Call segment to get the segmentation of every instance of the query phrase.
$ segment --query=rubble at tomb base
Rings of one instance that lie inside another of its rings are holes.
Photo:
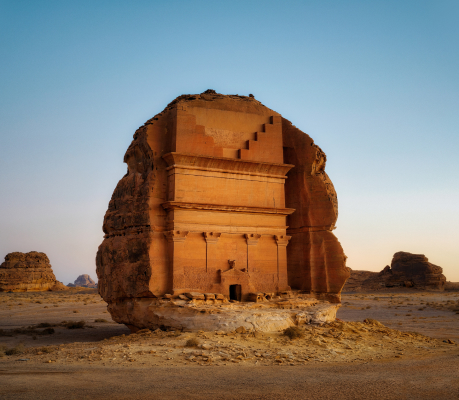
[[[28,253],[15,252],[7,254],[4,261],[0,266],[0,292],[16,292],[65,290],[66,286],[57,281],[51,267],[48,257],[44,253],[32,251]]]
[[[66,286],[71,287],[78,287],[93,288],[97,288],[97,284],[88,274],[85,274],[81,275],[75,280],[73,284],[70,283]]]
[[[429,262],[427,257],[421,254],[413,254],[406,252],[396,252],[393,257],[391,266],[386,266],[382,271],[378,272],[350,270],[350,277],[344,286],[343,291],[373,291],[382,290],[388,288],[410,288],[422,290],[445,290],[446,278],[442,273],[442,268]]]
[[[194,331],[198,330],[228,332],[232,332],[238,329],[246,331],[271,332],[280,332],[289,327],[307,324],[320,324],[332,322],[336,319],[336,314],[341,304],[333,304],[315,299],[308,295],[295,294],[291,295],[274,296],[268,300],[263,295],[263,300],[257,303],[229,301],[221,294],[193,294],[187,293],[186,295],[170,296],[159,299],[146,298],[134,299],[109,304],[108,309],[114,321],[126,324],[134,333],[140,329],[174,329],[184,331]]]
[[[201,294],[218,293],[226,298],[246,302],[257,297],[257,293],[275,293],[296,290],[318,299],[339,303],[341,290],[349,274],[343,249],[333,233],[338,214],[337,196],[332,183],[325,170],[326,156],[310,137],[276,112],[264,106],[252,96],[224,95],[209,90],[201,94],[180,96],[137,130],[124,158],[128,171],[115,188],[103,221],[104,239],[98,250],[96,260],[99,292],[119,322],[129,323],[115,308],[127,310],[139,301],[196,292]]]

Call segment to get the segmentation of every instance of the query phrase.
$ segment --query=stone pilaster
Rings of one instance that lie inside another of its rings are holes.
[[[189,232],[185,231],[172,230],[164,232],[165,237],[168,242],[168,255],[169,261],[170,281],[170,285],[172,293],[175,294],[181,288],[185,287],[184,276],[183,260],[185,255],[184,247],[184,243]]]
[[[256,247],[261,236],[260,234],[253,233],[251,234],[246,234],[244,235],[246,239],[247,245],[247,272],[252,269],[257,260]]]
[[[287,246],[291,237],[286,235],[275,235],[274,238],[277,244],[277,263],[278,285],[278,290],[280,291],[289,289],[288,283],[287,264]]]
[[[221,233],[213,232],[203,232],[204,237],[206,241],[206,272],[213,268],[216,257],[216,246],[220,237],[221,237]]]

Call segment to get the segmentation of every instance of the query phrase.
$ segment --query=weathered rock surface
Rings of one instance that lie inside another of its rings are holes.
[[[134,332],[140,329],[152,329],[163,328],[196,331],[201,330],[228,332],[239,331],[278,332],[292,326],[310,324],[320,324],[334,321],[340,304],[331,304],[327,302],[310,299],[306,300],[289,299],[289,300],[266,302],[262,304],[248,303],[221,303],[211,300],[193,300],[189,301],[177,300],[162,300],[147,298],[141,299],[128,299],[120,304],[110,304],[108,308],[114,320],[127,325]]]
[[[44,253],[32,251],[28,253],[15,252],[7,254],[4,261],[0,266],[0,291],[5,292],[19,292],[36,291],[63,290],[67,289],[61,282],[57,281],[51,267],[48,257]]]
[[[379,290],[387,288],[414,288],[424,290],[444,290],[446,281],[446,277],[442,273],[442,268],[429,262],[427,257],[421,254],[419,255],[406,252],[396,252],[393,257],[391,266],[386,266],[381,272],[361,271],[350,270],[351,275],[343,289],[345,291],[356,291]]]
[[[98,251],[96,260],[100,294],[110,305],[111,312],[145,298],[157,298],[194,293],[214,293],[229,299],[246,301],[255,293],[279,293],[293,289],[333,302],[339,302],[341,289],[349,274],[345,264],[346,257],[340,244],[332,232],[337,218],[337,197],[332,183],[325,172],[326,156],[309,136],[295,127],[278,113],[266,107],[252,97],[219,94],[209,90],[199,95],[182,95],[137,130],[124,158],[129,169],[115,189],[104,219],[103,227],[105,238]]]
[[[70,283],[66,286],[71,287],[78,287],[97,288],[97,284],[88,274],[84,274],[80,275],[73,283],[74,284]]]

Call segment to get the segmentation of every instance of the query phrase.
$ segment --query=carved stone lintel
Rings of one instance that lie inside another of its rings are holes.
[[[282,235],[275,235],[274,237],[278,246],[287,246],[291,237],[292,236]]]
[[[213,232],[203,232],[204,237],[207,243],[211,243],[216,244],[221,236],[221,233]]]
[[[164,234],[166,238],[169,242],[184,242],[189,232],[188,231],[184,231],[172,230],[173,231],[168,231],[164,232]]]
[[[246,239],[248,245],[256,245],[258,244],[258,240],[262,237],[261,236],[260,234],[246,234],[244,235]]]

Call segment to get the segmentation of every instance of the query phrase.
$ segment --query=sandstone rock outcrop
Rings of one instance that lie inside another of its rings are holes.
[[[7,254],[4,261],[0,266],[0,292],[17,292],[38,291],[61,290],[67,289],[61,282],[57,281],[51,267],[48,257],[44,253],[32,251],[28,253],[15,252]]]
[[[100,294],[110,305],[111,313],[124,302],[150,297],[178,296],[193,292],[222,294],[230,299],[246,301],[254,293],[277,293],[292,289],[334,302],[339,302],[341,289],[349,274],[345,264],[346,257],[340,244],[332,232],[337,218],[337,198],[333,185],[325,172],[326,156],[310,137],[295,127],[278,113],[264,106],[252,96],[224,95],[209,90],[199,95],[182,95],[137,130],[124,158],[128,168],[126,175],[120,180],[114,192],[104,219],[103,227],[105,238],[98,251],[96,260]]]
[[[414,288],[424,290],[444,290],[446,281],[446,277],[442,273],[442,268],[430,263],[427,257],[421,254],[413,254],[406,252],[396,252],[393,257],[391,266],[386,266],[380,273],[368,271],[358,271],[350,270],[351,275],[343,289],[345,291],[355,291],[378,290],[389,288]]]
[[[75,280],[73,284],[70,283],[66,286],[71,287],[80,287],[93,288],[97,288],[97,284],[88,274],[85,274],[81,275]]]
[[[160,299],[142,298],[144,299],[128,299],[116,307],[112,314],[115,321],[126,324],[134,332],[142,328],[154,329],[166,327],[172,329],[193,331],[198,330],[232,332],[242,327],[247,331],[278,332],[292,326],[308,324],[320,324],[333,322],[340,305],[311,299],[307,300],[290,299],[285,301],[269,301],[262,304],[240,303],[222,303],[209,300],[196,300],[188,301],[179,299],[168,301],[164,301]],[[111,311],[112,306],[108,306]]]
[[[372,290],[368,288],[368,283],[373,281],[373,280],[378,278],[379,272],[368,271],[362,270],[353,270],[349,267],[350,276],[346,282],[343,288],[343,292],[359,292],[369,290]]]

